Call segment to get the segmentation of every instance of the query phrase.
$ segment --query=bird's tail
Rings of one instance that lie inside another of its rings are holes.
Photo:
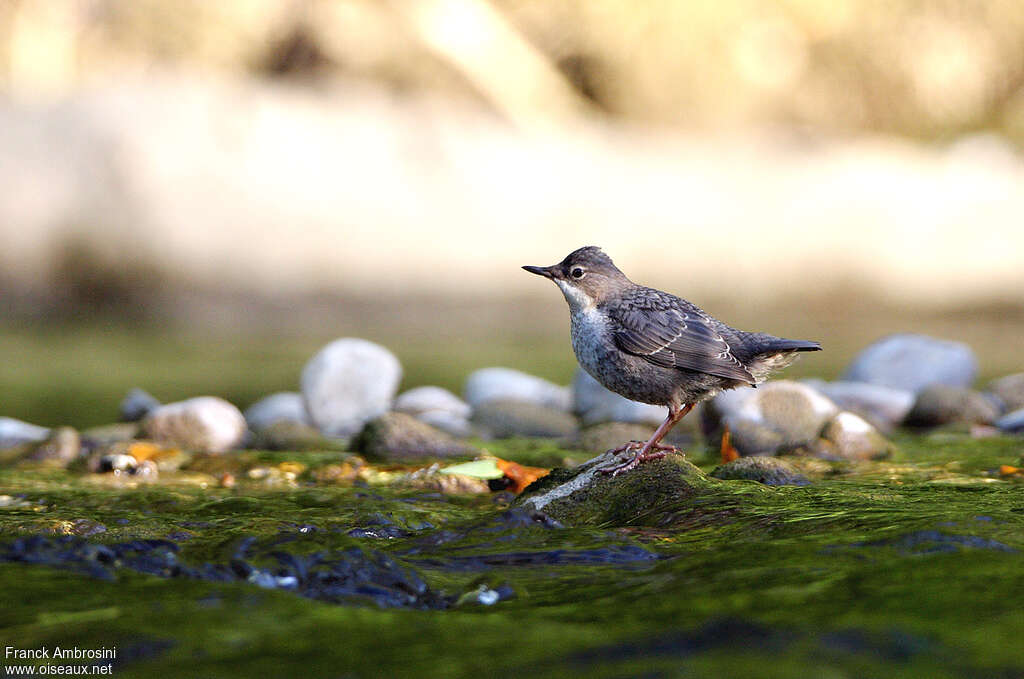
[[[775,338],[763,344],[760,350],[764,352],[776,352],[793,351],[797,352],[814,351],[820,351],[822,348],[818,342],[812,341]]]

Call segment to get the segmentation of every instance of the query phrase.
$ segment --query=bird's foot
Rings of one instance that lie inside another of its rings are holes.
[[[605,474],[610,474],[614,477],[631,470],[642,462],[664,458],[670,453],[683,454],[679,449],[674,446],[663,444],[646,445],[643,441],[632,441],[608,452],[614,455],[627,451],[635,451],[634,457],[624,463],[601,468],[596,471]]]

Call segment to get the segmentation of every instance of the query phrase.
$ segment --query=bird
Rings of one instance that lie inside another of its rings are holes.
[[[778,338],[770,334],[746,332],[729,326],[688,301],[674,295],[632,282],[600,247],[588,246],[574,250],[559,263],[549,266],[522,266],[527,271],[550,279],[560,288],[570,309],[571,344],[580,366],[607,389],[635,401],[668,407],[667,417],[647,442],[632,441],[609,451],[614,457],[629,451],[634,455],[624,462],[599,469],[613,477],[631,470],[643,462],[681,452],[673,446],[662,444],[664,437],[697,404],[731,388],[759,385],[773,372],[790,364],[800,352],[821,351],[819,342]]]

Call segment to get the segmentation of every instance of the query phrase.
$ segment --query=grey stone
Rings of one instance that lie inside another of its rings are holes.
[[[531,437],[557,438],[571,436],[576,430],[578,421],[571,415],[564,412],[530,402],[504,399],[486,401],[474,410],[472,421],[478,428],[483,436],[491,438]]]
[[[575,447],[581,450],[596,454],[602,453],[620,446],[632,440],[648,440],[656,428],[649,425],[636,424],[623,422],[604,422],[599,424],[588,426],[580,430],[574,441]]]
[[[883,431],[890,432],[902,423],[914,404],[915,394],[910,391],[870,383],[845,381],[831,382],[819,381],[812,386],[835,403],[841,409],[855,413]]]
[[[314,425],[328,436],[348,436],[358,433],[368,421],[389,411],[402,375],[402,369],[397,357],[380,345],[359,338],[342,338],[329,343],[307,363],[302,372],[301,389],[307,410]]]
[[[857,355],[843,376],[843,380],[864,382],[916,392],[932,384],[967,387],[973,383],[977,373],[977,361],[970,347],[962,343],[913,334],[895,334],[883,338],[870,345]]]
[[[467,378],[463,392],[464,398],[474,410],[486,402],[496,400],[512,400],[533,403],[540,406],[566,412],[571,411],[571,393],[569,389],[538,377],[515,370],[501,367],[491,367],[475,371]]]
[[[296,392],[279,392],[267,396],[254,403],[244,411],[244,417],[250,429],[256,431],[263,429],[279,421],[289,421],[304,424],[311,424],[302,395]]]
[[[918,393],[915,404],[903,422],[909,427],[934,427],[952,423],[991,424],[999,417],[999,408],[991,401],[979,392],[967,388],[942,385],[931,385]]]
[[[727,426],[731,435],[731,443],[741,455],[772,454],[811,446],[818,438],[825,423],[839,412],[837,406],[824,396],[809,386],[797,382],[783,380],[765,383],[756,389],[744,388],[723,392],[705,404],[701,418],[703,427],[711,448],[716,449],[720,446],[722,433]]]
[[[461,437],[469,436],[472,432],[469,420],[471,413],[470,406],[448,390],[434,386],[424,386],[409,390],[399,395],[394,404],[393,410],[411,415],[422,421],[451,435]]]
[[[82,451],[80,434],[72,427],[59,427],[54,429],[48,438],[34,445],[25,457],[30,461],[53,463],[65,466],[79,457]]]
[[[348,446],[347,440],[327,437],[321,434],[319,430],[309,424],[289,419],[278,419],[253,432],[249,446],[255,449],[285,451],[303,451],[318,450],[323,451],[340,450],[346,450]]]
[[[235,406],[220,398],[209,396],[204,396],[164,405],[152,411],[142,422],[142,432],[146,438],[197,452],[219,453],[235,448],[241,444],[247,433],[246,423],[242,414]]]
[[[656,427],[664,421],[667,415],[667,407],[646,404],[628,399],[607,389],[599,383],[586,371],[578,369],[575,375],[572,386],[573,400],[573,411],[580,417],[584,426],[606,422],[619,422],[652,425]]]
[[[830,454],[826,456],[847,460],[867,460],[888,457],[892,450],[892,444],[868,422],[853,412],[840,412],[826,424],[820,437],[830,443],[827,449]]]
[[[157,399],[141,388],[132,388],[121,402],[119,409],[121,422],[137,422],[141,420],[153,410],[161,405]]]
[[[1015,373],[993,381],[989,384],[986,391],[998,397],[1002,403],[1006,411],[1014,411],[1024,407],[1024,373]]]
[[[1024,408],[1020,408],[1005,415],[995,422],[995,426],[1003,431],[1011,433],[1024,433]]]
[[[81,432],[82,443],[86,448],[91,449],[109,445],[114,443],[130,441],[138,437],[140,428],[139,424],[134,422],[123,422],[89,428]]]
[[[447,412],[467,418],[472,414],[470,405],[446,389],[435,386],[422,386],[405,391],[395,399],[393,410],[416,416],[424,412],[437,411]]]
[[[770,486],[792,485],[801,486],[810,484],[809,480],[792,465],[786,461],[775,457],[755,456],[748,456],[734,460],[718,467],[711,472],[711,477],[723,480],[752,480]]]
[[[396,462],[412,461],[427,458],[444,458],[456,456],[467,456],[479,454],[478,450],[428,425],[405,413],[389,412],[368,422],[355,440],[355,449],[368,459]]]
[[[52,432],[49,428],[38,426],[11,417],[0,417],[0,449],[13,447],[21,444],[45,440]]]

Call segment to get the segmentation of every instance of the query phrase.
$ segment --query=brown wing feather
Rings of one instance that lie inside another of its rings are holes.
[[[755,380],[747,368],[733,355],[726,339],[715,329],[713,320],[697,308],[673,296],[655,290],[642,288],[631,294],[625,295],[605,308],[614,324],[614,341],[620,350],[641,357],[655,365],[667,368],[682,368],[753,384]]]

